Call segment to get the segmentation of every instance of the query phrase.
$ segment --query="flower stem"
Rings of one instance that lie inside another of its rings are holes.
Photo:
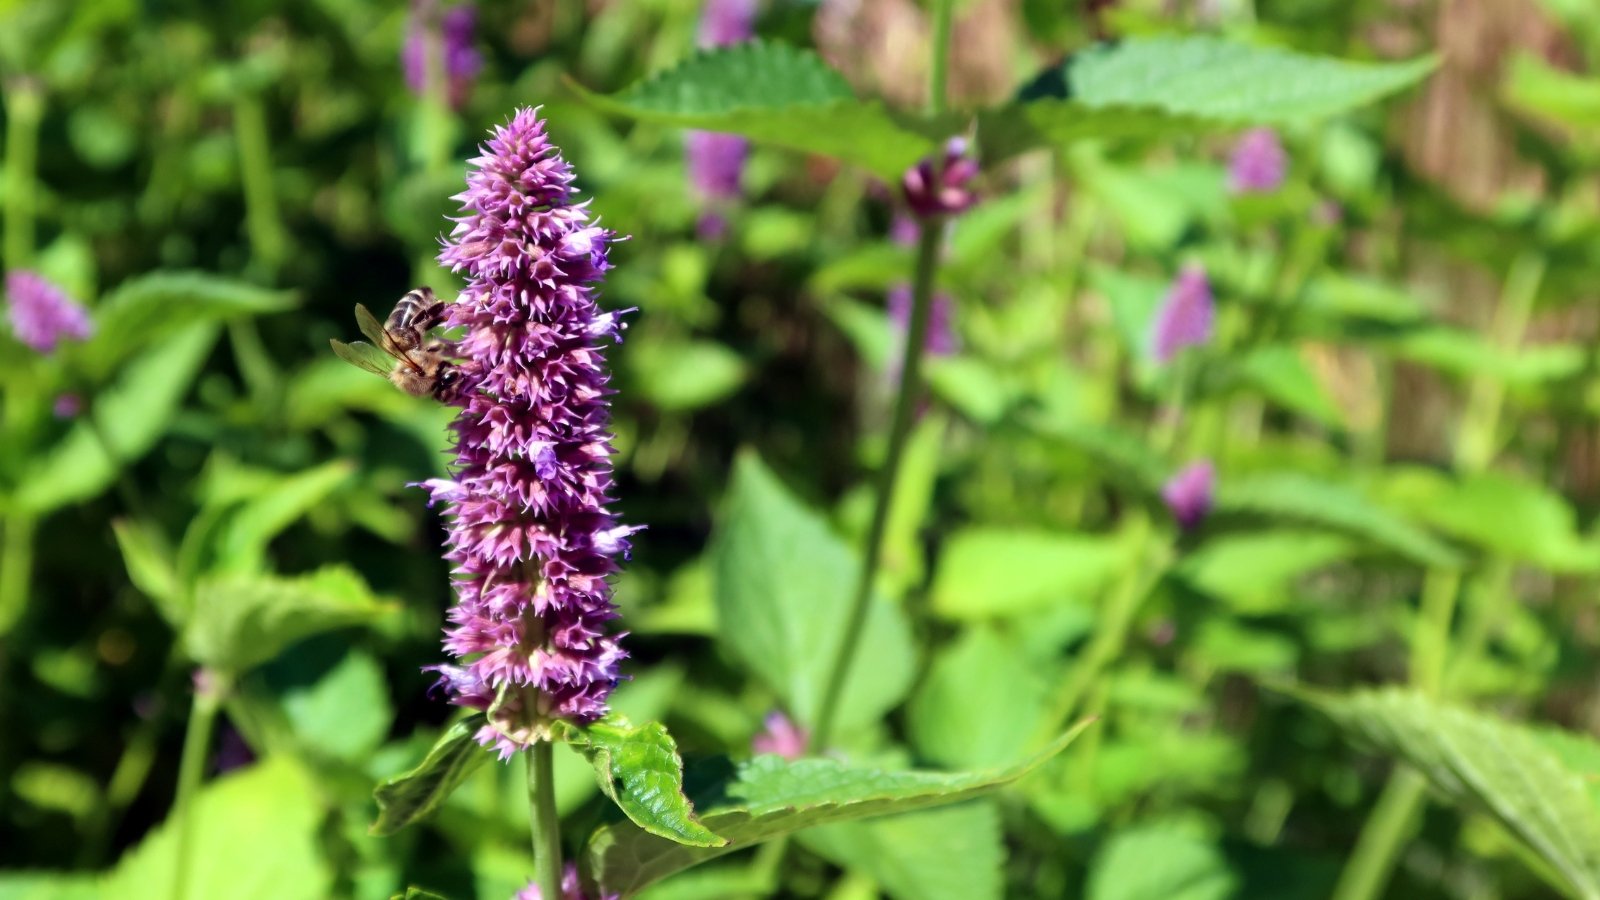
[[[15,626],[25,611],[32,568],[36,522],[29,514],[14,510],[0,525],[4,532],[0,534],[0,635],[5,635]]]
[[[33,254],[36,210],[35,205],[36,168],[39,132],[44,103],[40,89],[30,80],[20,79],[7,87],[4,95],[7,120],[5,151],[5,182],[3,251],[6,270],[15,270],[27,266]]]
[[[186,728],[179,769],[179,776],[174,813],[178,830],[175,848],[173,891],[174,900],[187,900],[195,823],[194,800],[200,785],[209,751],[211,734],[223,691],[221,685],[214,674],[197,680],[193,704]]]
[[[555,802],[553,768],[553,745],[548,741],[538,741],[527,750],[527,772],[530,816],[535,864],[536,879],[545,900],[560,900],[562,870],[560,838],[560,825]]]
[[[240,170],[246,210],[246,229],[254,255],[254,263],[274,276],[287,255],[288,241],[280,217],[273,177],[268,124],[262,100],[248,89],[241,89],[233,104],[233,124],[239,155]]]
[[[942,237],[941,221],[922,222],[913,285],[913,306],[904,344],[900,383],[894,404],[886,458],[879,473],[862,566],[859,573],[843,638],[832,665],[808,748],[813,752],[828,745],[843,690],[860,641],[880,560],[896,480],[920,394],[922,351],[929,325],[932,291]]]
[[[1408,768],[1395,771],[1362,829],[1356,848],[1341,875],[1333,900],[1371,900],[1382,893],[1425,800],[1423,777]],[[1422,590],[1420,616],[1411,641],[1411,685],[1432,698],[1445,694],[1452,628],[1464,578],[1459,570],[1440,567],[1428,570]],[[1454,468],[1457,475],[1475,475],[1487,469],[1495,456],[1504,406],[1505,384],[1492,369],[1484,369],[1473,379],[1465,412],[1458,430]],[[1492,329],[1506,352],[1515,352],[1522,344],[1547,264],[1542,256],[1528,252],[1517,258],[1508,273]]]

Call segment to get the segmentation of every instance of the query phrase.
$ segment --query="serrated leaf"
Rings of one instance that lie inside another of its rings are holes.
[[[1219,511],[1252,514],[1298,521],[1361,537],[1377,545],[1426,565],[1453,567],[1460,564],[1459,554],[1424,530],[1378,505],[1345,485],[1325,481],[1297,472],[1270,472],[1225,481],[1218,490],[1217,507]]]
[[[158,271],[126,280],[105,297],[95,310],[96,332],[81,352],[91,373],[104,374],[134,349],[146,346],[158,346],[176,333],[201,323],[213,323],[291,309],[295,303],[293,293],[259,287],[242,281],[195,271]]]
[[[378,816],[369,829],[371,834],[380,836],[392,834],[428,816],[474,772],[491,758],[491,752],[476,742],[474,735],[479,725],[478,716],[454,724],[442,734],[421,762],[411,770],[383,781],[373,791],[379,810]]]
[[[1131,38],[1083,50],[1035,82],[1042,88],[1029,92],[1035,97],[980,114],[979,129],[986,156],[1004,157],[1039,146],[1061,145],[1086,138],[1156,136],[1251,124],[1282,124],[1338,114],[1362,106],[1417,82],[1436,64],[1430,57],[1399,63],[1361,63],[1245,44],[1209,36]]]
[[[635,825],[651,834],[690,846],[717,847],[727,843],[696,820],[692,806],[683,793],[683,771],[676,745],[663,724],[654,721],[636,727],[620,716],[612,715],[584,727],[563,726],[562,738],[581,752],[593,765],[600,789],[617,804]]]
[[[938,138],[956,131],[956,125],[941,129],[888,110],[880,102],[859,100],[844,78],[813,52],[780,43],[753,41],[723,48],[701,51],[674,68],[611,95],[600,95],[573,84],[582,98],[600,109],[642,121],[695,129],[740,134],[758,142],[838,158],[891,180],[932,151]]]
[[[237,675],[271,659],[289,645],[317,633],[371,622],[390,610],[356,573],[340,564],[297,578],[239,574],[206,577],[196,586],[193,612],[184,630],[184,647],[195,661],[220,671]]]
[[[1600,808],[1595,807],[1583,778],[1539,737],[1540,730],[1444,703],[1410,690],[1384,689],[1341,695],[1310,693],[1301,695],[1352,735],[1416,768],[1451,803],[1468,810],[1487,812],[1567,882],[1564,887],[1578,897],[1600,898]]]
[[[932,586],[933,610],[945,618],[968,620],[1012,615],[1075,599],[1093,598],[1124,565],[1130,551],[1115,535],[1057,532],[1034,528],[1000,528],[981,526],[960,530],[947,539]]]
[[[841,643],[859,564],[850,550],[821,518],[798,501],[754,455],[745,454],[737,461],[731,487],[710,551],[721,643],[736,660],[767,682],[802,723],[813,726],[833,660]],[[875,721],[904,697],[913,676],[914,656],[909,627],[901,610],[876,597],[870,606],[861,647],[841,700],[836,722],[841,729]]]
[[[95,417],[93,426],[85,420],[76,421],[58,445],[43,453],[37,454],[12,498],[16,508],[40,513],[94,497],[111,485],[121,468],[146,454],[162,436],[216,340],[215,326],[201,325],[184,329],[128,365],[115,382],[92,399],[90,410],[83,415]],[[110,443],[114,458],[107,453],[106,443]]]
[[[869,875],[894,900],[999,900],[1003,893],[1003,865],[1005,856],[998,812],[993,803],[978,801],[930,810],[863,821],[839,823],[801,832],[798,839],[805,847],[839,866]]]
[[[649,834],[628,822],[604,827],[593,834],[586,850],[593,874],[604,890],[630,894],[679,870],[756,843],[815,826],[941,806],[984,795],[1022,777],[1059,752],[1089,724],[1084,721],[1036,755],[1014,766],[985,772],[947,773],[851,768],[834,759],[787,760],[767,754],[733,767],[711,764],[689,773],[690,794],[705,826],[729,841],[723,848],[695,848]]]

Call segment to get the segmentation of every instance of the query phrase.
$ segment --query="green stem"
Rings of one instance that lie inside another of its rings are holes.
[[[913,287],[913,307],[904,343],[900,382],[894,405],[886,458],[880,470],[862,566],[859,573],[843,638],[829,669],[829,676],[808,749],[815,751],[828,745],[839,704],[861,638],[879,565],[895,484],[916,408],[920,398],[922,353],[930,320],[931,299],[942,236],[942,223],[935,220],[922,222]]]
[[[1396,770],[1363,828],[1358,844],[1340,879],[1334,900],[1369,900],[1384,891],[1395,862],[1426,799],[1422,777],[1411,769]],[[1450,659],[1450,637],[1464,577],[1457,569],[1429,569],[1424,580],[1419,617],[1411,642],[1411,683],[1420,691],[1432,697],[1443,696]],[[1454,468],[1459,476],[1483,472],[1492,463],[1498,443],[1504,408],[1505,386],[1493,371],[1483,371],[1472,380],[1467,405],[1458,430]],[[1513,354],[1522,344],[1546,267],[1544,257],[1526,252],[1515,260],[1507,275],[1491,332],[1499,337],[1501,349]]]
[[[5,215],[3,242],[4,262],[7,269],[18,269],[29,265],[34,249],[36,172],[39,131],[43,113],[43,96],[35,84],[24,78],[7,87],[4,94],[7,118],[5,153],[6,186],[4,207]]]
[[[36,523],[31,515],[14,510],[3,522],[4,533],[0,537],[0,636],[9,633],[25,612],[33,564]]]
[[[949,52],[952,30],[953,0],[936,0],[933,24],[933,37],[931,45],[929,112],[936,117],[946,110],[949,61]]]
[[[1368,900],[1381,894],[1389,879],[1400,850],[1412,831],[1416,817],[1424,799],[1425,783],[1422,777],[1411,769],[1399,769],[1393,774],[1364,826],[1354,852],[1345,867],[1332,895],[1332,900]]]
[[[174,900],[187,900],[195,824],[194,801],[202,779],[209,752],[211,735],[224,690],[220,677],[203,669],[197,680],[192,710],[186,728],[179,768],[179,777],[174,814],[177,819],[178,832],[175,850],[173,893]]]
[[[233,103],[234,130],[240,158],[240,171],[246,209],[246,228],[256,261],[273,276],[286,257],[288,242],[281,222],[275,190],[270,150],[270,140],[265,110],[260,99],[248,90],[242,88]]]
[[[544,897],[557,898],[562,896],[561,889],[562,870],[559,819],[556,808],[553,769],[553,745],[548,741],[537,741],[527,752],[527,772],[530,816],[535,864],[536,880]]]

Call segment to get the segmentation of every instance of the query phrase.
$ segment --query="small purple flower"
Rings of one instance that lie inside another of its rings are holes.
[[[82,400],[79,395],[72,393],[64,393],[57,396],[53,402],[52,407],[53,416],[58,419],[71,419],[77,417],[82,409]]]
[[[889,231],[890,241],[898,246],[907,247],[915,246],[920,236],[920,227],[916,218],[896,212],[892,220]]]
[[[613,511],[608,379],[601,343],[621,336],[616,314],[599,311],[594,287],[609,267],[605,247],[615,234],[594,224],[586,204],[573,197],[573,173],[552,145],[535,110],[523,108],[499,128],[472,161],[460,215],[438,258],[442,264],[467,276],[467,286],[447,311],[445,325],[463,330],[456,347],[462,374],[461,410],[453,424],[456,457],[451,478],[427,481],[433,501],[447,504],[451,517],[446,558],[455,564],[457,603],[449,612],[444,647],[459,663],[439,667],[438,689],[459,705],[489,711],[478,738],[505,756],[548,736],[553,719],[591,722],[604,714],[625,653],[606,626],[616,616],[608,581],[636,528],[619,526]]]
[[[949,296],[941,292],[935,292],[931,298],[928,326],[923,348],[926,353],[937,356],[951,355],[959,350],[960,342],[952,327],[953,312],[954,306]],[[890,289],[888,296],[888,314],[899,335],[903,337],[909,328],[913,302],[912,288],[903,284]]]
[[[1204,269],[1195,263],[1183,267],[1169,289],[1154,322],[1152,337],[1152,353],[1158,363],[1165,364],[1186,347],[1203,345],[1211,339],[1214,327],[1215,309],[1213,297]]]
[[[763,731],[753,737],[751,747],[756,754],[776,754],[790,760],[797,759],[805,755],[809,734],[781,712],[773,711],[765,718]]]
[[[1228,187],[1235,194],[1272,192],[1278,189],[1285,178],[1288,160],[1275,130],[1265,127],[1252,129],[1244,133],[1233,148],[1229,164]]]
[[[906,172],[902,180],[902,186],[908,206],[915,215],[924,219],[933,217],[959,214],[976,203],[977,196],[967,185],[979,172],[978,161],[967,155],[967,143],[963,138],[955,137],[947,141],[941,159],[925,159]]]
[[[706,206],[698,219],[697,232],[702,240],[720,240],[726,232],[726,218],[722,208],[741,197],[742,174],[749,150],[748,140],[738,135],[691,130],[686,133],[685,153],[690,184]],[[714,48],[747,41],[754,37],[755,0],[708,0],[702,9],[696,44],[702,48]]]
[[[15,270],[6,275],[6,297],[11,327],[18,340],[44,355],[52,353],[60,341],[67,339],[78,341],[86,340],[93,332],[93,327],[85,309],[68,297],[62,289],[36,273],[25,270]]]
[[[482,67],[482,57],[473,45],[476,19],[476,8],[470,3],[457,4],[440,15],[433,0],[414,0],[402,60],[408,87],[419,96],[425,95],[429,87],[429,80],[436,68],[445,80],[446,95],[451,108],[458,109],[465,104],[475,80]],[[436,53],[437,62],[430,58]]]
[[[757,10],[756,0],[706,0],[702,8],[697,33],[697,45],[702,48],[722,47],[751,40],[754,36],[754,26]]]
[[[1182,528],[1188,530],[1197,526],[1208,515],[1213,503],[1215,473],[1213,465],[1208,460],[1201,460],[1185,467],[1166,482],[1162,489],[1162,498]]]
[[[588,900],[582,889],[576,865],[570,862],[564,867],[561,885],[562,895],[561,900]],[[515,895],[511,900],[543,900],[542,889],[536,884],[531,882]],[[605,894],[598,900],[619,900],[620,894]]]

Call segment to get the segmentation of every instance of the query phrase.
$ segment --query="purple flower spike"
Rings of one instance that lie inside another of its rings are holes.
[[[908,206],[915,215],[923,219],[961,213],[976,203],[977,196],[967,185],[979,172],[977,161],[967,155],[967,142],[962,138],[957,137],[949,139],[940,160],[924,159],[903,176],[902,185]]]
[[[473,45],[476,19],[476,8],[468,2],[454,6],[440,16],[434,3],[429,0],[415,0],[402,56],[402,61],[408,87],[419,96],[426,95],[431,70],[430,55],[437,46],[439,72],[445,80],[446,96],[451,107],[456,110],[464,106],[482,66],[482,57]]]
[[[562,897],[558,900],[588,900],[587,896],[583,893],[576,865],[570,862],[564,867],[561,885]],[[541,888],[536,883],[530,883],[515,895],[511,900],[544,900]],[[605,894],[597,900],[619,900],[620,894]]]
[[[702,8],[697,33],[697,45],[702,48],[720,47],[751,40],[754,36],[754,26],[757,10],[756,0],[706,0]]]
[[[1215,308],[1213,297],[1204,269],[1191,263],[1181,270],[1169,290],[1155,320],[1152,338],[1152,352],[1157,363],[1165,364],[1186,347],[1203,345],[1211,340],[1214,328]]]
[[[1214,466],[1208,461],[1203,460],[1188,465],[1166,482],[1162,489],[1162,497],[1174,517],[1184,530],[1194,529],[1212,509],[1215,479]]]
[[[1235,145],[1230,158],[1228,185],[1230,191],[1236,194],[1271,192],[1277,190],[1285,179],[1288,161],[1286,153],[1275,131],[1269,128],[1255,128],[1246,132]]]
[[[775,710],[765,718],[763,731],[757,734],[752,740],[751,749],[758,754],[776,754],[792,761],[804,756],[810,735],[781,712]]]
[[[937,356],[951,355],[959,350],[960,342],[952,327],[953,313],[953,304],[949,296],[941,292],[935,292],[931,299],[928,327],[923,348],[926,353]],[[902,284],[891,289],[888,295],[888,314],[899,335],[903,336],[909,328],[914,296],[910,287]]]
[[[69,298],[62,289],[34,272],[17,269],[6,276],[6,298],[11,328],[18,339],[37,352],[50,355],[62,340],[85,341],[93,332],[93,327],[85,309]]]
[[[544,123],[533,109],[522,108],[488,140],[471,164],[460,217],[437,258],[469,283],[447,311],[445,326],[464,330],[457,346],[463,381],[461,410],[453,424],[456,455],[452,478],[427,481],[433,501],[447,504],[451,518],[446,558],[455,564],[457,603],[449,613],[444,645],[459,663],[440,667],[439,689],[457,704],[490,712],[478,740],[496,745],[503,757],[549,735],[551,720],[593,721],[604,714],[625,653],[605,627],[616,615],[608,583],[636,528],[620,526],[610,509],[612,481],[607,374],[600,345],[621,335],[617,314],[599,310],[594,287],[609,267],[605,249],[615,234],[594,224],[586,204],[573,197],[573,173],[546,136]]]

